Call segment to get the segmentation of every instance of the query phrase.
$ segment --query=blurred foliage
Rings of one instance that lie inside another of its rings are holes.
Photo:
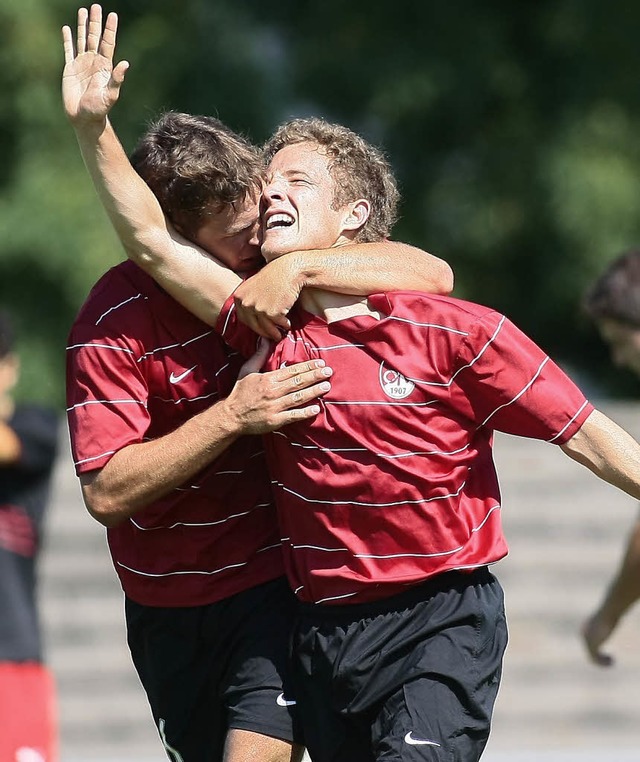
[[[640,243],[640,147],[640,92],[634,77],[640,66],[640,6],[616,0],[545,0],[516,4],[503,0],[431,2],[310,2],[285,0],[273,6],[254,0],[118,0],[105,9],[118,11],[121,20],[118,56],[132,63],[113,120],[127,150],[148,122],[166,108],[215,115],[260,143],[279,122],[291,116],[315,113],[349,125],[384,147],[396,168],[404,199],[396,236],[445,257],[456,270],[456,295],[492,305],[505,312],[571,371],[589,394],[636,395],[637,380],[611,368],[605,348],[580,311],[580,299],[590,280],[619,252]],[[0,302],[14,311],[22,337],[24,376],[20,394],[63,404],[64,344],[69,325],[93,282],[123,255],[95,197],[61,107],[59,91],[62,62],[60,26],[75,23],[76,4],[67,0],[3,0],[0,16],[0,130]]]

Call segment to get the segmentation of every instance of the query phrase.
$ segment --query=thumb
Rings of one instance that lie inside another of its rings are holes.
[[[241,379],[252,373],[260,372],[268,356],[271,349],[272,343],[265,338],[261,337],[258,342],[256,351],[253,356],[246,361],[240,370],[238,378]]]
[[[124,60],[116,65],[113,69],[111,75],[111,85],[116,88],[119,89],[123,83],[126,73],[128,70],[130,65],[128,61]]]

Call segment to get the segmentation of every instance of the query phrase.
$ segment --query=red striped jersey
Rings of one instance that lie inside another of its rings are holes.
[[[485,307],[451,298],[412,292],[394,292],[370,296],[368,305],[382,317],[356,316],[330,323],[298,308],[292,314],[292,330],[275,348],[267,369],[319,357],[334,369],[331,391],[320,400],[321,412],[315,419],[290,424],[268,438],[268,455],[284,546],[285,564],[291,585],[303,601],[335,604],[360,602],[383,598],[449,569],[470,569],[497,561],[508,553],[501,526],[501,496],[492,454],[493,430],[564,444],[575,433],[593,409],[578,388],[543,351],[501,314]],[[237,321],[230,299],[217,326],[227,339],[246,352],[256,342]]]
[[[73,456],[78,474],[101,468],[122,448],[169,434],[189,418],[226,396],[233,387],[242,358],[227,348],[214,331],[182,308],[145,273],[128,261],[108,271],[91,291],[71,330],[67,355],[68,416]],[[139,604],[155,606],[192,606],[214,602],[283,574],[280,544],[261,438],[244,437],[228,448],[215,462],[162,499],[156,501],[119,526],[108,530],[108,540],[113,562],[125,593]]]

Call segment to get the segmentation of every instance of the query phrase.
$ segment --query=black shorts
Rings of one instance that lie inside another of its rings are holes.
[[[293,637],[295,690],[309,752],[314,762],[362,762],[402,760],[472,762],[479,759],[488,739],[492,711],[499,684],[507,635],[502,588],[486,567],[471,573],[448,572],[396,596],[369,604],[329,607],[302,603]]]
[[[291,628],[295,611],[295,600],[284,579],[278,579],[209,605],[185,608],[158,608],[139,605],[127,599],[125,607],[129,646],[136,669],[147,695],[160,736],[170,759],[186,762],[216,762],[221,759],[227,731],[231,728],[246,730],[288,741],[300,741],[289,679],[289,651]]]

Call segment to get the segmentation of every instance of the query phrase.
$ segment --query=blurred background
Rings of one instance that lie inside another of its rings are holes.
[[[637,384],[631,376],[611,369],[594,329],[578,313],[584,286],[621,250],[640,243],[640,90],[638,86],[640,6],[620,0],[547,0],[516,4],[502,0],[431,2],[338,1],[265,3],[258,0],[117,0],[104,7],[120,12],[119,56],[132,63],[113,121],[128,151],[148,122],[165,109],[215,115],[259,143],[282,121],[293,115],[316,114],[350,125],[386,150],[396,170],[404,199],[395,236],[445,257],[456,271],[456,294],[502,309],[556,358],[610,395],[636,395]],[[120,248],[93,193],[61,107],[59,89],[63,62],[59,30],[63,23],[74,24],[77,5],[71,0],[3,0],[0,10],[0,123],[0,301],[16,313],[29,342],[22,387],[62,404],[63,343],[74,315],[96,277],[121,258]]]
[[[348,125],[385,149],[397,173],[404,200],[395,236],[449,260],[456,273],[455,295],[491,305],[506,313],[569,371],[589,396],[620,401],[617,420],[632,430],[639,382],[628,372],[613,368],[594,327],[581,315],[580,302],[587,284],[622,250],[640,245],[640,44],[640,6],[621,0],[542,0],[518,3],[495,0],[323,2],[236,0],[114,0],[103,8],[120,13],[118,57],[132,63],[113,121],[127,151],[148,123],[166,109],[215,115],[256,142],[262,142],[280,122],[292,116],[316,114]],[[3,0],[0,14],[0,304],[15,314],[24,374],[17,395],[64,408],[64,345],[71,322],[95,280],[123,255],[94,193],[60,104],[60,78],[63,65],[60,26],[75,23],[77,4],[68,0]],[[578,736],[603,738],[604,726],[618,729],[622,745],[633,746],[633,729],[640,726],[631,697],[639,684],[638,640],[633,640],[631,668],[609,673],[587,665],[575,635],[580,617],[592,608],[614,565],[634,509],[626,504],[606,528],[599,511],[613,502],[610,489],[598,494],[591,479],[578,495],[571,479],[585,480],[571,463],[569,478],[538,462],[538,445],[509,444],[504,486],[529,542],[519,572],[505,564],[506,583],[525,584],[513,593],[513,615],[524,614],[522,649],[524,670],[501,705],[525,721],[528,710],[508,697],[532,695],[551,716],[550,700],[564,695],[547,682],[543,664],[575,687],[570,695],[582,705]],[[140,760],[155,741],[142,692],[138,696],[131,665],[124,650],[121,598],[103,546],[102,530],[85,516],[67,457],[60,460],[42,592],[54,666],[62,676],[63,740],[74,758],[88,760],[87,734],[105,755],[110,745],[86,718],[92,704],[102,700],[105,736]],[[509,714],[497,716],[498,748],[535,747],[549,727],[531,723],[531,738]],[[571,558],[544,582],[545,594],[536,609],[525,592],[545,556]],[[578,537],[571,531],[581,500],[592,506],[593,523],[585,522]],[[572,643],[567,663],[549,642],[558,630]],[[607,713],[591,699],[627,696]],[[547,536],[565,537],[574,555],[561,545],[550,548]],[[511,530],[514,564],[520,530]],[[540,495],[556,498],[540,512]],[[548,622],[544,604],[553,601]]]

